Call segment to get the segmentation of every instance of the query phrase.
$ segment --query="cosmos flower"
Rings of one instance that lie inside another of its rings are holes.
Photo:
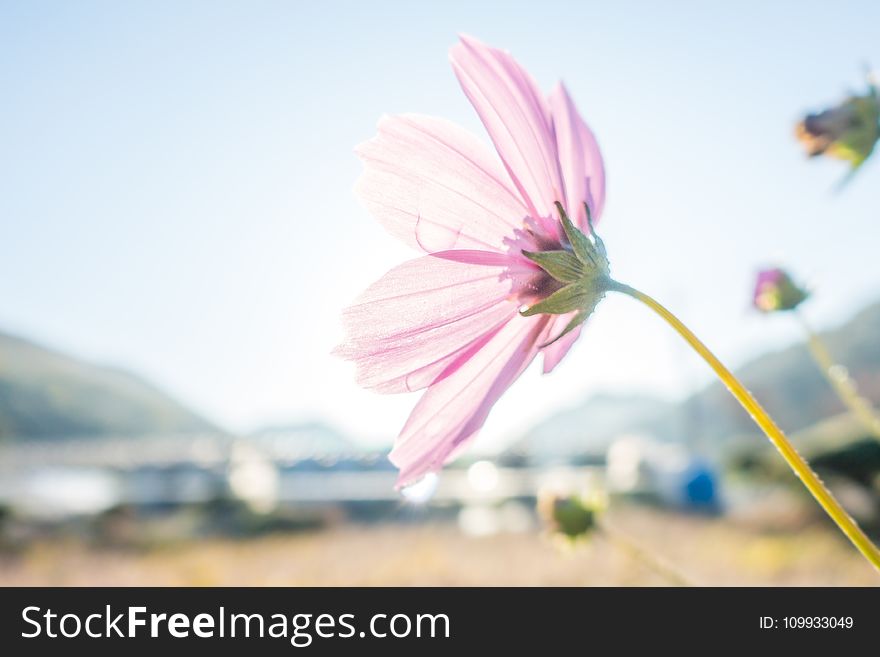
[[[779,268],[772,268],[758,272],[753,297],[753,305],[759,310],[766,313],[780,311],[793,310],[809,297],[809,293],[795,283],[787,272]]]
[[[458,455],[480,431],[493,405],[540,353],[547,373],[561,361],[579,335],[581,327],[608,290],[619,292],[643,303],[676,330],[708,364],[758,424],[811,494],[865,557],[880,571],[880,552],[846,512],[750,392],[678,318],[651,296],[611,278],[605,247],[592,229],[604,206],[604,168],[597,143],[561,84],[545,99],[528,73],[507,53],[465,37],[450,52],[454,71],[495,146],[497,157],[465,131],[444,120],[416,115],[391,116],[380,121],[378,136],[357,148],[366,168],[356,190],[369,209],[389,231],[426,255],[398,266],[368,288],[342,316],[347,337],[335,352],[356,364],[358,381],[364,386],[388,393],[426,389],[399,435],[389,458],[400,468],[398,487],[415,482]]]
[[[852,171],[858,169],[870,156],[880,136],[880,99],[877,87],[870,81],[868,91],[862,95],[851,95],[838,105],[817,113],[808,115],[796,125],[796,136],[810,157],[823,155],[848,162]]]
[[[367,289],[342,315],[346,338],[336,353],[356,363],[358,383],[383,393],[396,393],[426,389],[399,435],[390,458],[400,469],[399,486],[412,483],[456,456],[478,434],[494,404],[540,353],[545,373],[554,369],[577,339],[582,325],[603,295],[609,267],[601,241],[591,231],[601,215],[605,196],[605,174],[598,144],[561,83],[545,98],[530,75],[507,53],[465,36],[450,51],[451,64],[464,92],[479,115],[495,147],[495,154],[474,136],[446,120],[418,115],[385,116],[379,123],[377,136],[356,149],[366,168],[355,190],[370,211],[394,235],[427,255],[401,264]]]

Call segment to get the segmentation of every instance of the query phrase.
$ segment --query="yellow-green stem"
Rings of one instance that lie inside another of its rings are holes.
[[[709,365],[767,436],[805,486],[840,529],[871,564],[880,572],[880,551],[871,541],[843,508],[763,408],[746,388],[684,324],[667,309],[651,297],[627,285],[612,281],[609,289],[626,294],[640,301],[652,309],[674,328]]]
[[[796,311],[795,313],[801,324],[807,336],[810,353],[821,371],[845,406],[864,426],[876,439],[880,440],[880,419],[874,410],[869,400],[859,394],[856,384],[848,374],[845,368],[835,363],[825,344],[818,335],[812,329],[802,314]]]
[[[642,548],[631,539],[615,529],[611,529],[607,524],[603,523],[596,526],[601,534],[614,545],[628,553],[635,560],[676,586],[683,587],[694,586],[687,578],[670,565],[652,553]]]

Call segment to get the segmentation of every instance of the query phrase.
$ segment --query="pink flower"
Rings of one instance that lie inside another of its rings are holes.
[[[541,352],[545,374],[557,365],[579,336],[581,326],[605,293],[608,269],[603,245],[593,234],[589,219],[598,220],[604,203],[605,176],[598,144],[561,83],[545,98],[532,78],[507,52],[491,48],[472,38],[464,37],[449,51],[453,69],[494,144],[498,158],[480,140],[447,120],[417,115],[385,116],[379,123],[377,136],[356,148],[366,168],[355,190],[370,211],[391,233],[427,255],[402,263],[368,288],[342,315],[347,337],[336,353],[356,363],[359,384],[386,394],[426,389],[397,439],[389,459],[400,468],[399,486],[409,484],[454,458],[478,433],[495,402]]]
[[[757,310],[767,313],[779,311],[793,310],[809,297],[809,293],[798,285],[785,270],[777,267],[758,271],[753,296],[753,304]]]

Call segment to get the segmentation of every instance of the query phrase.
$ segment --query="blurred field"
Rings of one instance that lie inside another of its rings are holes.
[[[574,549],[564,550],[538,531],[482,537],[465,537],[453,523],[439,522],[421,525],[343,525],[299,533],[275,534],[258,538],[193,540],[146,549],[95,547],[80,539],[40,541],[19,552],[0,555],[0,586],[52,585],[290,585],[294,586],[391,585],[501,585],[600,586],[667,585],[666,581],[633,559],[630,554],[600,538]],[[794,528],[783,523],[775,527],[742,520],[673,514],[650,509],[627,508],[615,513],[610,522],[619,530],[673,564],[696,585],[879,585],[880,579],[850,546],[819,520]]]

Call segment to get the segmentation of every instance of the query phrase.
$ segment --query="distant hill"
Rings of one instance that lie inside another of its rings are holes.
[[[534,462],[551,462],[580,455],[603,456],[609,444],[622,434],[647,432],[650,436],[656,435],[655,427],[659,419],[668,417],[676,409],[674,405],[650,396],[618,396],[602,394],[590,398],[582,404],[555,414],[535,425],[509,451],[526,455]]]
[[[804,344],[799,344],[783,350],[767,354],[751,361],[737,370],[737,374],[785,431],[793,433],[810,427],[823,420],[845,412],[845,408],[818,369]],[[880,303],[874,303],[836,329],[821,334],[836,362],[847,367],[862,393],[875,404],[880,403]],[[697,419],[701,435],[708,440],[724,440],[735,436],[760,435],[752,421],[720,383],[714,383],[685,402],[683,411]]]
[[[318,421],[268,426],[252,433],[248,438],[281,457],[294,458],[302,458],[320,456],[326,457],[331,456],[349,455],[364,452],[363,448],[355,444],[334,427]]]
[[[651,397],[618,397],[603,395],[592,397],[579,406],[553,415],[530,429],[510,450],[540,461],[600,453],[617,435],[639,433],[658,439],[682,441],[709,452],[745,450],[769,445],[751,419],[720,383],[713,383],[680,403],[673,404]],[[810,434],[809,441],[818,445],[824,443],[805,430],[814,426],[829,427],[828,418],[839,417],[846,410],[812,360],[805,345],[800,344],[753,359],[735,372],[786,432]],[[821,335],[836,361],[847,367],[864,395],[880,406],[880,305],[880,301],[866,308],[840,327]],[[846,425],[853,440],[857,437],[859,426],[847,420],[845,415],[833,426]]]
[[[189,410],[149,383],[126,371],[90,364],[17,337],[0,332],[0,440],[18,440],[33,439],[50,440],[81,436],[97,436],[106,435],[133,436],[162,433],[217,432],[217,427]]]

